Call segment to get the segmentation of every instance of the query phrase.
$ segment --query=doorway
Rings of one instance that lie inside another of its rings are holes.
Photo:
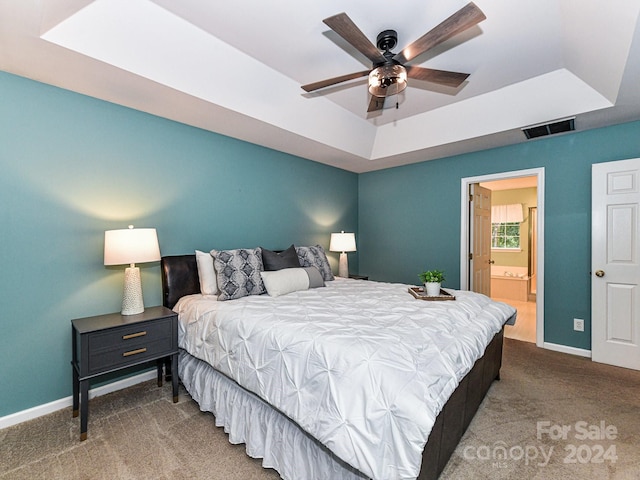
[[[505,179],[486,182],[480,182],[480,186],[490,191],[491,249],[489,255],[490,271],[490,297],[495,300],[509,304],[518,310],[518,318],[515,325],[506,325],[504,333],[505,337],[527,342],[536,343],[536,313],[535,296],[536,272],[535,247],[537,243],[537,178],[533,176]],[[470,288],[475,291],[479,291],[473,281]],[[475,230],[471,229],[472,235],[476,235]]]
[[[542,347],[544,343],[544,227],[544,168],[533,169],[501,173],[461,179],[461,269],[460,276],[462,289],[471,289],[473,285],[470,252],[470,242],[474,240],[472,231],[470,227],[470,201],[469,196],[470,186],[475,184],[488,185],[499,185],[495,182],[510,181],[512,185],[518,185],[518,182],[526,182],[525,178],[532,177],[537,188],[535,198],[535,211],[525,210],[529,215],[526,229],[521,233],[523,242],[530,247],[530,254],[526,260],[527,266],[523,267],[529,276],[535,276],[533,291],[530,287],[530,283],[525,286],[523,301],[515,305],[519,312],[520,326],[525,325],[528,316],[531,320],[531,328],[535,328],[535,335],[529,341],[534,338],[537,346]],[[506,272],[515,276],[520,274],[509,271]],[[534,230],[532,239],[531,235],[532,222]]]

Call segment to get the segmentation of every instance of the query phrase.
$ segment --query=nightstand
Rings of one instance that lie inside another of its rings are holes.
[[[368,280],[368,278],[370,277],[361,275],[353,274],[349,274],[349,278],[353,279],[362,280]]]
[[[175,404],[178,400],[178,378],[177,373],[178,339],[177,314],[164,306],[146,308],[143,313],[134,315],[123,315],[116,313],[71,320],[72,328],[73,414],[76,418],[80,413],[80,441],[87,438],[89,380],[100,375],[147,362],[157,360],[158,386],[162,386],[162,368],[164,358],[171,357],[173,400]]]

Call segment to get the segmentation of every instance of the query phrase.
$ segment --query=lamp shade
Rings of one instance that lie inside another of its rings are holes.
[[[330,245],[329,250],[335,252],[349,252],[356,251],[355,234],[353,233],[346,233],[343,231],[340,233],[331,233]]]
[[[124,229],[105,231],[104,258],[104,265],[114,265],[131,264],[158,261],[161,259],[159,246],[156,229],[152,228],[134,228],[131,225],[128,229]]]

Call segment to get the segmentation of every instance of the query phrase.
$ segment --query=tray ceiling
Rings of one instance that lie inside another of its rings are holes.
[[[418,2],[402,0],[390,4],[376,0],[310,2],[241,0],[233,2],[204,2],[200,0],[48,0],[44,2],[11,0],[0,5],[0,69],[57,86],[355,172],[362,172],[527,141],[520,128],[575,115],[576,131],[640,119],[640,30],[638,23],[640,0],[617,2],[615,9],[600,0],[539,0],[533,3],[508,0],[475,0],[488,19],[410,62],[417,66],[471,73],[467,82],[456,91],[409,79],[409,87],[382,111],[367,115],[368,94],[365,77],[308,95],[299,85],[370,68],[370,62],[321,22],[326,17],[345,11],[373,43],[380,30],[396,29],[399,50],[468,3],[464,0]]]

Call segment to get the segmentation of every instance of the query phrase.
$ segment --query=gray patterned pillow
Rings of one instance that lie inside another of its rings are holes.
[[[266,292],[260,273],[263,269],[262,256],[261,247],[253,249],[213,250],[210,252],[214,259],[214,264],[217,277],[218,288],[220,292],[218,300],[229,300],[251,295],[260,295]]]
[[[316,245],[317,246],[299,247],[295,247],[301,267],[310,267],[312,266],[317,267],[325,281],[334,280],[334,276],[324,250],[322,246]]]

